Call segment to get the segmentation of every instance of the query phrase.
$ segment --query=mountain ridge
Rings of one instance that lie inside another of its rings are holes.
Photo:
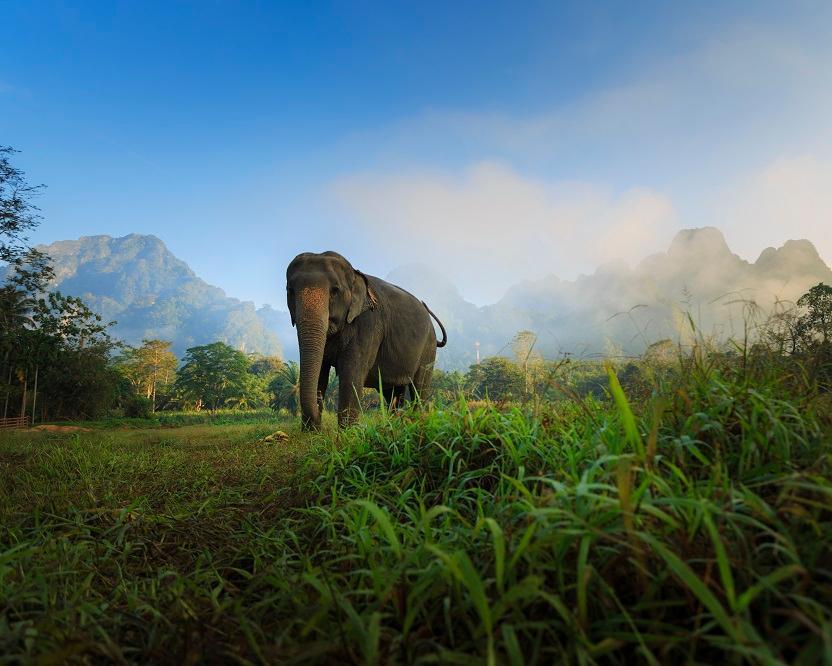
[[[482,355],[506,353],[517,330],[537,331],[537,349],[547,357],[561,354],[640,353],[647,341],[683,336],[688,312],[696,312],[696,325],[709,334],[730,335],[743,316],[743,305],[751,300],[768,307],[778,300],[795,300],[818,281],[832,284],[832,272],[809,240],[787,240],[782,246],[766,248],[753,263],[732,253],[722,233],[714,227],[680,230],[665,252],[653,253],[632,267],[617,261],[600,266],[592,273],[564,281],[553,274],[511,285],[497,302],[480,307],[466,300],[454,283],[422,263],[407,264],[393,269],[385,278],[423,298],[444,322],[450,343],[437,357],[439,368],[464,368],[475,360],[475,342],[479,342]],[[173,340],[175,353],[181,355],[188,346],[222,340],[247,351],[297,358],[295,332],[285,311],[228,296],[222,288],[206,283],[156,236],[133,234],[119,237],[98,234],[37,247],[52,257],[55,273],[54,288],[83,299],[106,319],[118,321],[113,333],[133,345],[152,337]]]
[[[115,320],[114,335],[130,344],[140,344],[142,339],[155,338],[172,340],[175,353],[181,356],[187,347],[221,340],[243,350],[273,355],[281,355],[281,346],[277,335],[263,324],[253,303],[228,296],[222,288],[209,284],[196,275],[187,263],[174,255],[158,236],[134,234],[117,237],[102,234],[55,242],[37,247],[51,258],[55,277],[50,286],[71,295],[80,297],[106,320]]]

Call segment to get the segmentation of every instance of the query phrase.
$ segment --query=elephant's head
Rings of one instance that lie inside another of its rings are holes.
[[[297,327],[300,356],[300,401],[304,426],[315,428],[319,426],[321,417],[317,401],[317,385],[327,338],[336,334],[363,312],[374,307],[375,299],[369,288],[366,277],[358,271],[340,254],[333,252],[325,252],[321,254],[305,253],[298,255],[289,265],[287,271],[287,302],[293,326]]]

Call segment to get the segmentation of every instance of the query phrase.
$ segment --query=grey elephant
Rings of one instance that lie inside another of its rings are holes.
[[[447,336],[443,325],[424,303],[408,292],[384,280],[359,272],[340,254],[329,251],[320,254],[304,253],[297,256],[287,267],[287,302],[293,326],[297,327],[300,356],[300,401],[303,426],[309,429],[319,429],[330,369],[334,367],[339,378],[338,413],[339,426],[349,425],[357,418],[362,388],[381,388],[385,400],[392,405],[400,404],[409,388],[410,397],[425,397],[429,388],[437,348],[446,345]],[[442,340],[438,341],[430,317],[436,320],[442,332]]]

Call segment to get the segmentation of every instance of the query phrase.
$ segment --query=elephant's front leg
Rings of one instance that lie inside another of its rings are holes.
[[[355,423],[358,418],[360,411],[360,397],[363,392],[363,376],[360,380],[357,373],[346,373],[342,372],[339,377],[339,398],[338,421],[340,427],[346,427]]]

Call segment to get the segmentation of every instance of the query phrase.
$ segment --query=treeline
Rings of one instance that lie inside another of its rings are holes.
[[[220,341],[188,349],[182,360],[176,358],[168,341],[148,340],[135,349],[112,340],[105,324],[78,299],[54,293],[34,299],[13,282],[0,289],[0,319],[4,325],[0,343],[3,354],[3,416],[30,414],[38,420],[97,418],[105,416],[147,417],[158,410],[195,411],[270,409],[297,414],[299,407],[299,365],[280,358],[246,354]],[[580,398],[590,395],[603,399],[609,387],[606,365],[613,364],[624,389],[631,400],[647,400],[659,384],[683,371],[689,352],[669,340],[656,342],[638,359],[544,359],[534,351],[535,334],[523,330],[514,338],[511,357],[489,357],[465,371],[434,372],[431,397],[446,402],[459,399],[512,403]],[[710,357],[777,373],[782,381],[800,373],[800,382],[827,392],[832,384],[832,287],[819,283],[790,308],[783,307],[755,328],[747,343],[699,339]],[[333,371],[326,395],[326,408],[335,410],[339,382]],[[369,409],[378,405],[378,393],[367,390],[363,404]]]
[[[268,407],[278,410],[296,411],[298,405],[299,375],[296,363],[285,363],[280,357],[246,354],[220,341],[190,348],[180,363],[172,352],[170,342],[158,340],[147,340],[138,348],[127,348],[112,360],[112,368],[119,376],[121,383],[118,392],[113,398],[114,412],[135,417],[147,416],[158,410],[215,411],[222,409],[256,409]]]

